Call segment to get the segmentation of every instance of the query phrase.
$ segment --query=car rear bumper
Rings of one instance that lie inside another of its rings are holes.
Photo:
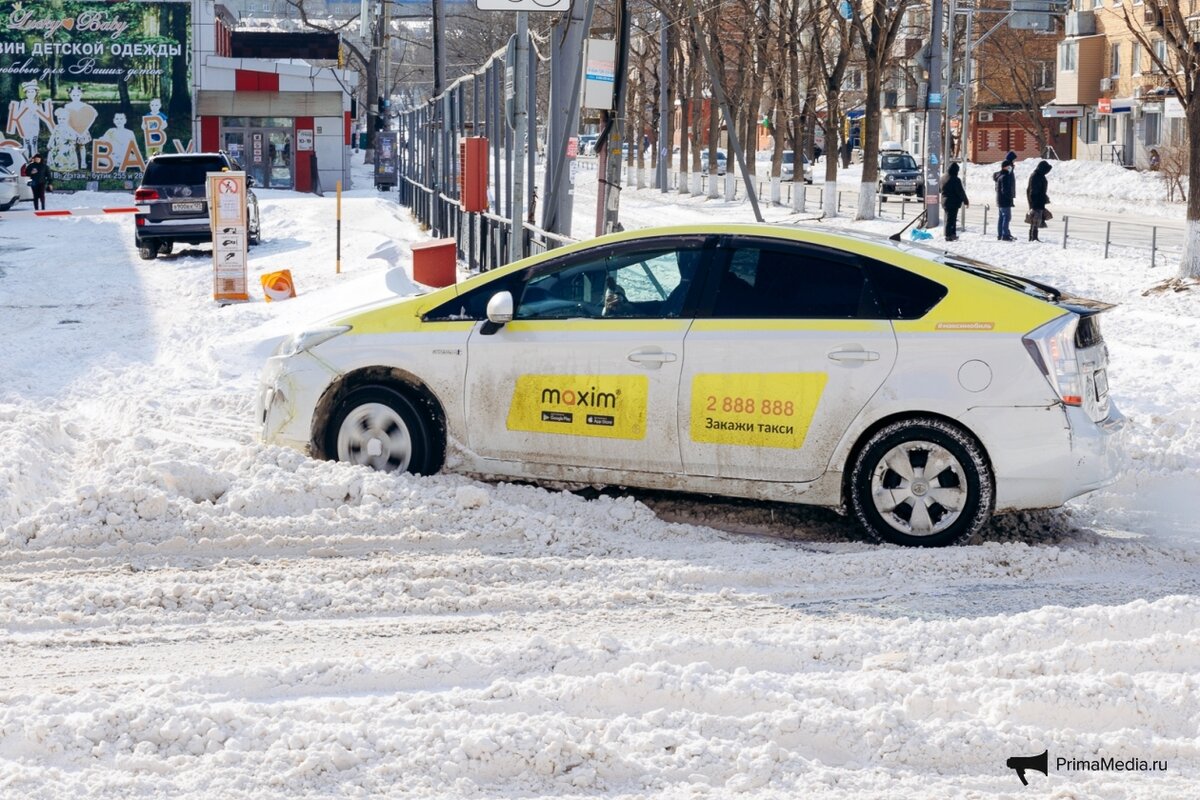
[[[1099,422],[1092,421],[1082,408],[1054,405],[1045,407],[980,407],[971,409],[959,420],[978,436],[986,449],[995,477],[996,511],[1059,507],[1072,498],[1112,483],[1119,476],[1126,419],[1113,405],[1107,418]]]
[[[168,240],[183,243],[199,243],[210,242],[212,238],[211,227],[208,218],[198,218],[170,219],[158,221],[146,221],[136,226],[135,236],[138,241],[163,241]]]

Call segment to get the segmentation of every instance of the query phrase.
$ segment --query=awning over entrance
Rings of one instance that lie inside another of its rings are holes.
[[[1083,106],[1079,105],[1057,105],[1052,103],[1042,107],[1042,114],[1043,118],[1077,118],[1083,116]]]

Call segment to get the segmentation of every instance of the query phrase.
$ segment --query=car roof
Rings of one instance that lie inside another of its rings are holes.
[[[166,154],[160,154],[152,157],[152,160],[159,161],[164,161],[185,160],[201,158],[226,158],[226,154],[222,152],[200,152],[196,153]]]

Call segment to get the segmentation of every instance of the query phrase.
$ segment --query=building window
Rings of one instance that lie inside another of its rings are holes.
[[[1119,118],[1116,116],[1111,114],[1107,116],[1107,120],[1106,129],[1107,127],[1106,138],[1108,143],[1115,143],[1118,141],[1119,125]]]
[[[1085,143],[1090,144],[1095,144],[1098,140],[1098,130],[1099,124],[1097,112],[1088,111],[1086,116],[1085,135]]]
[[[1112,78],[1119,78],[1121,70],[1120,69],[1120,49],[1119,44],[1115,43],[1111,45],[1110,72]]]
[[[1053,62],[1047,61],[1040,61],[1035,63],[1035,67],[1037,78],[1037,89],[1050,89],[1054,87],[1055,83],[1055,74]]]
[[[1156,146],[1160,144],[1161,136],[1161,115],[1156,112],[1152,113],[1146,113],[1144,119],[1144,144],[1147,146]]]
[[[1154,54],[1156,59],[1156,63],[1152,64],[1151,72],[1160,73],[1164,72],[1163,68],[1160,64],[1164,66],[1168,65],[1168,59],[1167,42],[1164,40],[1157,40],[1154,44]]]
[[[1131,42],[1131,60],[1132,74],[1137,76],[1142,74],[1141,44],[1137,42]]]
[[[1103,0],[1094,0],[1093,5],[1096,8],[1103,8],[1104,3]]]
[[[1074,72],[1076,69],[1077,57],[1077,43],[1072,41],[1068,41],[1060,44],[1059,49],[1059,71],[1068,72]]]

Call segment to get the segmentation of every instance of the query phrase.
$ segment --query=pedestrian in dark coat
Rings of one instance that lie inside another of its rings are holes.
[[[1011,161],[1005,160],[998,171],[993,174],[993,179],[995,183],[996,201],[998,209],[998,239],[1002,241],[1015,241],[1015,237],[1011,235],[1010,226],[1013,208],[1015,201],[1015,176],[1013,172],[1013,165]]]
[[[1030,209],[1029,216],[1030,230],[1029,241],[1039,241],[1038,233],[1039,227],[1044,227],[1049,203],[1047,174],[1051,171],[1052,167],[1047,161],[1043,160],[1037,166],[1029,179],[1026,192],[1028,204]]]
[[[45,196],[50,178],[50,171],[48,165],[43,161],[40,153],[35,153],[25,170],[33,195],[34,210],[45,210]]]
[[[957,219],[960,208],[969,206],[969,201],[959,175],[960,167],[955,163],[950,165],[947,175],[942,178],[942,203],[946,213],[945,228],[945,241],[957,241]]]

